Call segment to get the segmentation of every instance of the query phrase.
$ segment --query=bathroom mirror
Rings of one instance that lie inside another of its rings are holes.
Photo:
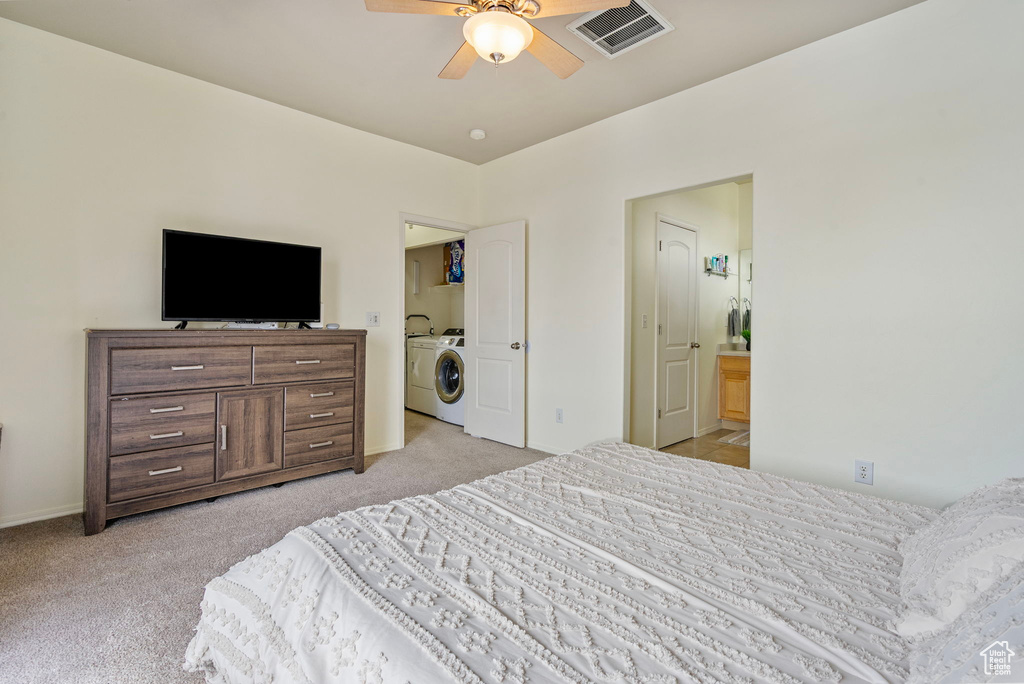
[[[752,280],[753,266],[752,249],[744,249],[739,251],[739,296],[741,304],[741,311],[745,312],[748,308],[752,308]]]

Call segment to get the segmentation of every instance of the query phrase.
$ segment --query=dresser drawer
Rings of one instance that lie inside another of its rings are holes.
[[[233,347],[171,348],[147,349],[116,349],[111,352],[110,366],[111,394],[123,394],[247,385],[251,383],[251,347]]]
[[[324,345],[320,344],[304,344],[302,345],[260,346],[254,347],[254,383],[259,384],[353,378],[355,371],[355,344]]]
[[[215,438],[215,420],[216,394],[177,395],[113,400],[110,407],[110,452],[111,456],[203,443],[212,443]]]
[[[284,464],[286,468],[345,457],[353,455],[353,423],[291,431],[285,434],[285,455]]]
[[[285,387],[285,430],[290,430],[348,422],[353,420],[354,410],[354,381],[339,382]]]
[[[147,453],[111,458],[109,462],[109,501],[116,502],[201,485],[214,483],[214,444],[207,445],[190,446]]]

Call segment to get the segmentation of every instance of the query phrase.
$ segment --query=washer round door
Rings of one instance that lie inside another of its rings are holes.
[[[459,355],[451,350],[445,350],[438,355],[435,367],[435,388],[440,399],[448,404],[456,403],[462,396],[464,391],[463,380],[464,367],[463,362]]]

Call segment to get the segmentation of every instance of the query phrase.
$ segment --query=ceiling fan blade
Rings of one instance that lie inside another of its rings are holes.
[[[541,9],[534,17],[538,18],[603,10],[628,6],[631,0],[540,0]]]
[[[583,66],[584,62],[534,26],[531,26],[534,34],[534,39],[526,49],[561,79],[567,78]]]
[[[464,42],[460,48],[451,59],[444,69],[439,73],[438,77],[444,79],[461,79],[466,75],[478,56],[474,48],[468,42]]]
[[[467,5],[447,2],[437,2],[430,0],[365,0],[366,10],[380,12],[423,14],[456,16],[456,10]]]

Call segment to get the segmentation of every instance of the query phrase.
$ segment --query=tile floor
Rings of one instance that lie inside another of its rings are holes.
[[[662,448],[661,451],[687,457],[692,457],[738,467],[749,469],[749,448],[721,443],[717,440],[735,431],[727,429],[722,429],[703,436],[691,439]]]

